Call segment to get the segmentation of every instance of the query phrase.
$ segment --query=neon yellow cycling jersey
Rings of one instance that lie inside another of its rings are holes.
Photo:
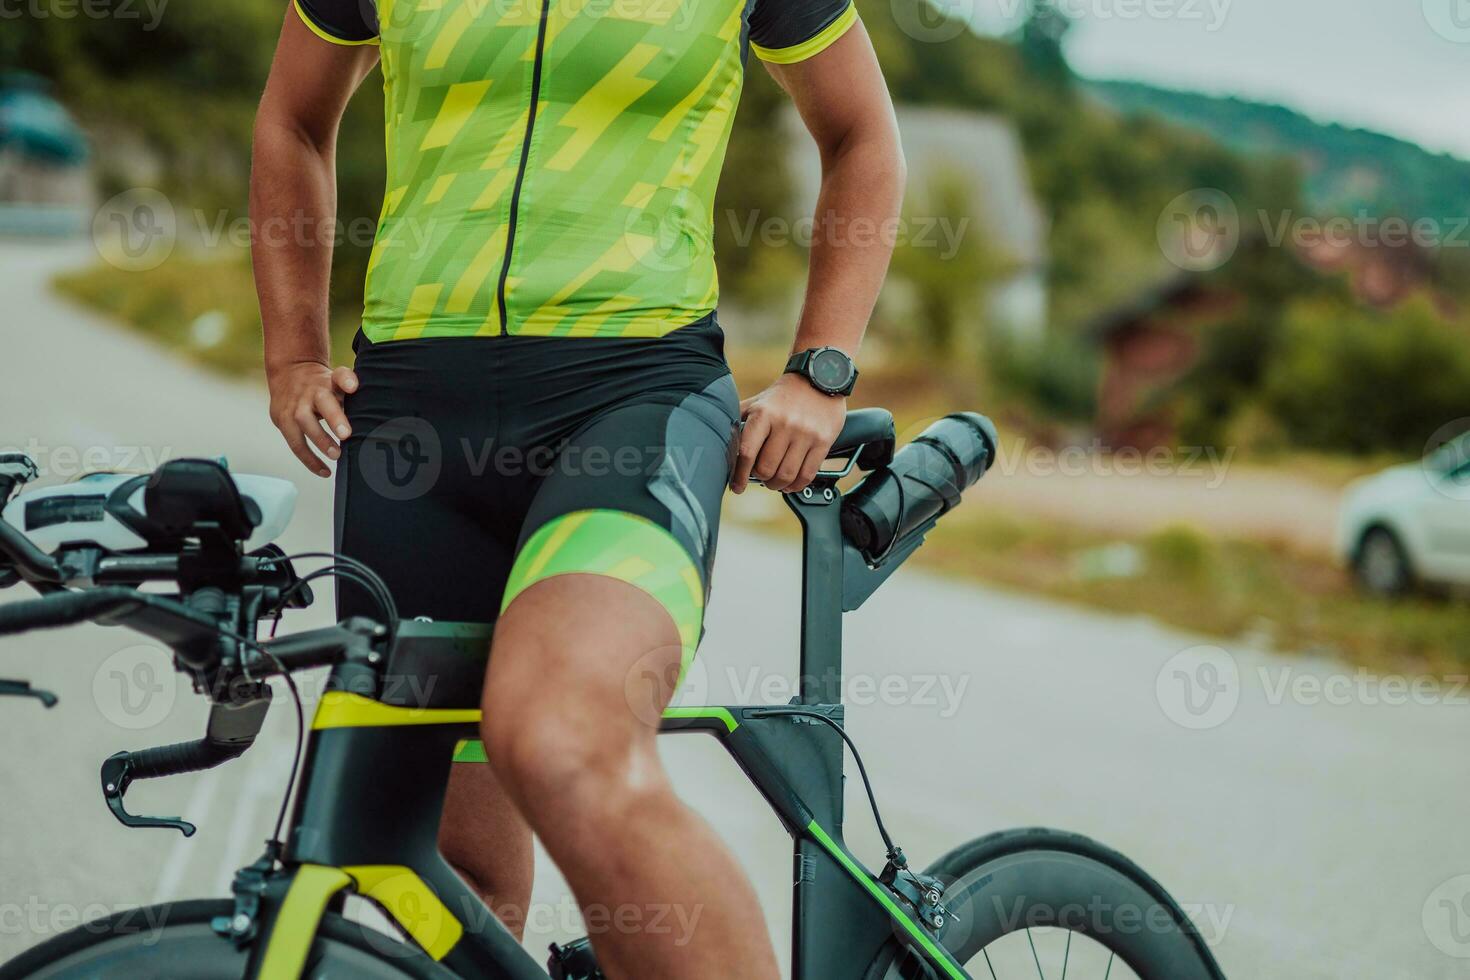
[[[366,285],[364,332],[374,342],[421,337],[513,334],[548,336],[659,337],[715,309],[719,293],[712,244],[714,196],[744,78],[746,46],[768,62],[792,63],[814,56],[843,35],[858,18],[851,0],[296,0],[297,12],[317,35],[336,44],[380,44],[386,99],[387,187]]]

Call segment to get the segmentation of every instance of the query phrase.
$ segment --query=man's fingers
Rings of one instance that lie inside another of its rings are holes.
[[[826,458],[826,451],[819,446],[813,446],[806,454],[800,468],[799,474],[790,486],[789,492],[799,492],[809,486],[821,468]]]
[[[738,455],[731,481],[731,488],[736,493],[743,493],[748,486],[753,467],[769,432],[769,423],[762,417],[756,416],[747,420],[741,431]]]
[[[356,392],[359,386],[359,379],[353,370],[344,366],[339,366],[332,371],[332,382],[336,389],[346,394],[351,394]]]
[[[746,417],[759,396],[751,396],[740,401],[740,415],[743,420]]]
[[[296,413],[295,420],[305,437],[324,455],[331,459],[335,459],[341,454],[336,442],[325,430],[322,426],[320,418],[313,409],[304,406]]]
[[[289,447],[305,467],[321,478],[330,476],[330,471],[322,461],[312,452],[300,430],[295,425],[289,424],[281,430]]]
[[[770,489],[781,491],[784,487],[778,476],[779,469],[785,459],[790,442],[790,437],[778,429],[773,429],[766,439],[752,470],[753,475]]]
[[[789,443],[786,451],[778,466],[771,485],[783,493],[795,492],[801,489],[800,479],[802,468],[808,452],[805,444],[794,440]]]
[[[324,390],[316,394],[315,405],[317,412],[326,423],[332,432],[341,440],[347,439],[351,434],[351,429],[341,402],[339,398]]]

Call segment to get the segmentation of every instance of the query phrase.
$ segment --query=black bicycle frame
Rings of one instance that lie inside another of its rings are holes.
[[[437,836],[446,785],[454,762],[482,761],[476,709],[491,628],[453,624],[403,623],[398,651],[383,676],[359,663],[337,666],[315,720],[283,860],[288,873],[265,878],[249,976],[289,975],[304,962],[321,916],[352,889],[379,903],[417,945],[458,975],[543,980],[547,976],[438,854]],[[697,732],[715,735],[778,816],[794,840],[792,962],[793,980],[852,980],[863,976],[885,946],[896,941],[912,949],[938,976],[957,980],[968,976],[903,902],[843,845],[844,746],[840,735],[812,713],[842,725],[842,613],[858,606],[919,542],[925,527],[881,568],[870,568],[843,539],[839,522],[841,495],[830,478],[786,498],[804,529],[800,696],[796,705],[681,707],[667,711],[661,729],[668,733]],[[390,689],[414,678],[433,677],[436,691]]]

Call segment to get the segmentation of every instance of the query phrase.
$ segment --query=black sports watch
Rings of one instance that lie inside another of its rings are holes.
[[[821,347],[806,350],[793,354],[787,363],[784,373],[795,373],[803,375],[814,388],[823,393],[832,396],[847,396],[853,391],[859,372],[853,360],[841,350],[833,347]]]

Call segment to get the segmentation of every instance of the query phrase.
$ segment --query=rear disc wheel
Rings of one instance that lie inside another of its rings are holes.
[[[1161,886],[1124,856],[1084,837],[1043,828],[1002,832],[967,844],[940,859],[924,872],[949,883],[943,901],[951,914],[938,935],[941,942],[975,980],[1223,980],[1223,974],[1195,927]],[[868,980],[925,980],[936,975],[897,940],[883,950],[868,974]]]

